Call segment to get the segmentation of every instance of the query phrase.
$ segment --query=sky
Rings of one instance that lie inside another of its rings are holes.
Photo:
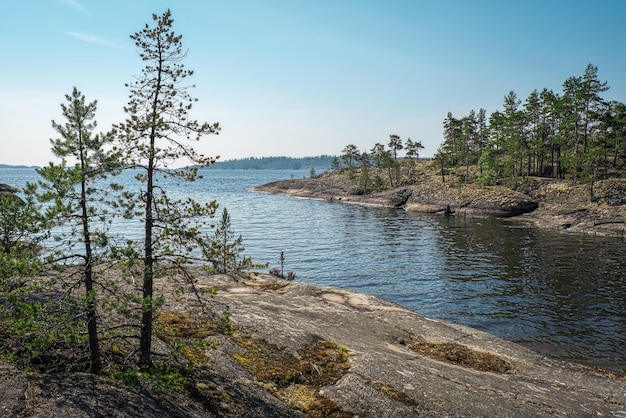
[[[488,114],[501,109],[504,97],[513,90],[522,101],[535,89],[547,88],[559,93],[566,78],[582,75],[589,63],[598,67],[598,77],[609,84],[604,99],[626,102],[626,25],[626,0],[526,0],[522,1],[484,0],[176,0],[0,0],[2,15],[0,26],[0,164],[41,165],[59,161],[50,151],[50,139],[58,137],[50,122],[65,123],[60,106],[76,86],[89,102],[98,100],[96,132],[108,131],[112,125],[123,121],[129,92],[125,85],[139,76],[144,65],[130,36],[152,23],[152,15],[172,10],[173,30],[182,36],[183,49],[188,50],[184,65],[195,72],[188,80],[196,86],[190,92],[197,100],[189,116],[201,122],[220,122],[221,134],[205,136],[194,146],[199,152],[225,160],[250,157],[340,155],[346,145],[353,144],[364,152],[377,143],[387,144],[391,134],[423,143],[422,157],[432,156],[443,141],[443,121],[449,111],[457,118],[484,107]]]

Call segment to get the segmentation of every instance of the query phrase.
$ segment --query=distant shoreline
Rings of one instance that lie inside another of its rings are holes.
[[[251,157],[239,159],[235,159],[226,161],[218,161],[205,169],[235,169],[258,170],[314,170],[319,171],[330,170],[333,159],[340,157],[326,155],[306,157]]]
[[[331,169],[332,160],[338,157],[327,155],[318,155],[320,156],[300,157],[284,157],[280,156],[274,157],[252,157],[222,161],[217,161],[213,164],[207,167],[201,169],[218,169],[233,170],[237,169],[246,170],[313,170],[320,172]],[[0,169],[36,169],[41,167],[36,165],[22,165],[0,164]]]
[[[0,169],[34,169],[41,168],[38,166],[34,166],[20,165],[16,165],[0,164]]]

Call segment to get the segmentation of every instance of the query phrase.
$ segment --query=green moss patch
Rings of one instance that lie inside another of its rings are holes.
[[[412,342],[408,347],[413,351],[420,355],[426,356],[437,360],[480,371],[502,373],[507,373],[514,367],[511,363],[503,358],[491,353],[475,350],[454,342],[438,343],[429,342],[415,335],[411,335]]]
[[[340,418],[353,416],[352,412],[344,411],[332,401],[324,397],[319,393],[319,389],[324,386],[336,383],[350,368],[347,350],[329,341],[321,341],[306,347],[299,352],[299,357],[294,356],[265,341],[236,335],[235,339],[244,352],[232,356],[258,380],[263,387],[288,404],[303,411],[312,417],[326,417],[330,416]]]
[[[182,313],[172,312],[160,312],[155,319],[157,326],[157,336],[167,342],[171,341],[174,338],[188,339],[189,338],[203,338],[215,334],[213,330],[215,326],[211,321]]]
[[[220,325],[215,321],[211,321],[207,319],[182,313],[170,312],[161,312],[155,319],[155,333],[158,338],[178,348],[185,356],[190,361],[196,365],[205,365],[210,363],[210,359],[205,351],[215,348],[218,342],[208,340],[207,337],[215,335],[215,331]]]
[[[381,382],[375,381],[370,381],[370,385],[371,385],[379,391],[388,397],[395,400],[400,402],[410,407],[415,407],[419,406],[417,402],[404,393],[388,385]]]

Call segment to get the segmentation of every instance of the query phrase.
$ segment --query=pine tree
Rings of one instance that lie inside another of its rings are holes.
[[[392,153],[394,160],[397,160],[397,151],[403,149],[403,145],[400,136],[394,134],[390,134],[392,135],[389,135],[389,141],[388,145],[391,153]]]
[[[64,227],[63,236],[57,238],[68,245],[58,249],[57,257],[64,260],[81,259],[78,276],[85,289],[85,305],[92,373],[100,373],[101,365],[96,310],[97,300],[95,268],[100,258],[104,256],[106,244],[108,240],[107,227],[111,220],[106,207],[108,190],[119,190],[115,183],[106,188],[101,181],[111,175],[119,172],[120,153],[111,145],[114,139],[113,132],[92,135],[96,127],[95,116],[98,102],[87,103],[84,95],[75,87],[70,95],[66,95],[67,104],[61,104],[63,115],[67,120],[65,124],[60,124],[53,121],[52,126],[62,138],[51,140],[53,154],[61,159],[59,166],[52,163],[38,170],[43,180],[38,184],[43,190],[39,195],[40,200],[51,203],[47,211],[48,217]],[[73,165],[68,165],[68,159],[75,161]]]
[[[241,257],[244,250],[242,243],[243,240],[240,234],[237,238],[232,230],[230,215],[225,207],[222,212],[222,216],[219,223],[216,228],[211,244],[210,251],[206,254],[208,259],[213,263],[214,268],[217,273],[227,274],[239,271],[253,266],[250,259]]]
[[[374,162],[374,166],[377,168],[381,165],[383,156],[385,149],[384,145],[380,143],[376,143],[370,151],[371,156]]]
[[[126,152],[128,166],[142,171],[137,177],[144,185],[138,201],[143,207],[144,224],[143,257],[142,318],[141,325],[139,366],[148,369],[152,366],[151,354],[153,316],[156,305],[153,289],[157,261],[185,259],[196,247],[202,244],[200,218],[214,215],[216,202],[201,204],[191,199],[180,201],[169,199],[165,183],[167,179],[193,181],[198,177],[197,167],[211,164],[215,160],[196,152],[186,140],[199,140],[203,135],[219,133],[219,125],[189,119],[189,113],[195,100],[188,92],[189,86],[183,82],[194,72],[185,68],[182,63],[186,56],[181,43],[182,36],[172,30],[173,20],[169,9],[160,16],[153,15],[153,28],[146,24],[143,30],[131,36],[139,50],[139,55],[146,65],[136,81],[127,85],[130,90],[130,101],[124,109],[129,118],[119,126],[122,146]],[[185,160],[193,166],[180,169],[169,169],[170,165]]]
[[[342,159],[344,162],[350,169],[354,167],[355,163],[360,156],[358,149],[355,145],[351,144],[346,146],[342,152]]]
[[[419,158],[420,150],[424,148],[420,140],[414,141],[408,138],[405,145],[406,151],[406,157],[410,160],[408,161],[409,171],[409,178],[411,182],[415,182],[415,170],[416,162]]]

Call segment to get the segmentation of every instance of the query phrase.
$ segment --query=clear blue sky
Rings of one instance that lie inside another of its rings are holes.
[[[598,76],[611,87],[603,97],[626,102],[626,0],[579,1],[575,0],[475,0],[266,0],[166,0],[2,0],[0,60],[0,163],[43,165],[55,160],[50,151],[49,139],[57,136],[51,127],[51,120],[64,123],[59,106],[75,85],[90,101],[98,100],[98,131],[124,120],[123,106],[127,103],[128,91],[123,85],[139,75],[143,65],[129,36],[141,30],[154,13],[161,14],[170,7],[176,32],[183,35],[183,46],[189,50],[185,66],[194,70],[192,94],[199,99],[191,114],[198,121],[220,122],[222,129],[220,136],[206,136],[196,147],[206,155],[220,155],[222,160],[244,157],[338,155],[348,143],[368,151],[377,141],[386,144],[391,133],[423,142],[423,156],[431,156],[442,141],[442,123],[448,111],[459,117],[483,107],[490,113],[501,108],[504,96],[513,89],[523,101],[533,89],[549,88],[558,93],[567,77],[582,75],[588,62],[599,67]]]

